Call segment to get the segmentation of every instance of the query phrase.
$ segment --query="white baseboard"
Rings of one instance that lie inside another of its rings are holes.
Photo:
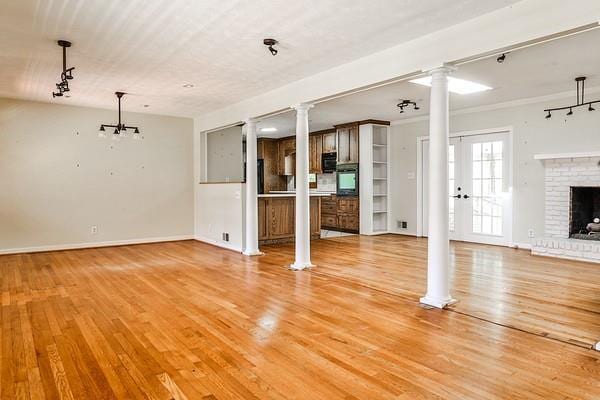
[[[531,243],[512,243],[510,246],[510,247],[518,249],[522,249],[531,250],[532,248],[532,247]]]
[[[0,249],[0,255],[17,254],[43,252],[68,250],[92,248],[118,246],[141,244],[164,242],[188,240],[192,240],[195,239],[193,235],[182,235],[178,236],[160,237],[122,240],[118,241],[93,242],[73,244],[66,244],[42,246],[8,249]]]
[[[390,231],[387,233],[392,234],[417,237],[417,235],[415,232],[405,231],[402,232],[398,231]]]
[[[200,236],[195,236],[195,240],[212,245],[237,252],[242,253],[243,249],[234,245],[224,242]]]

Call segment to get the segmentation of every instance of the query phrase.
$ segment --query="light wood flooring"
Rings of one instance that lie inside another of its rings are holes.
[[[313,241],[313,262],[318,266],[311,271],[293,272],[283,267],[293,262],[293,245],[264,246],[265,256],[251,258],[193,241],[6,256],[0,256],[1,301],[0,398],[5,399],[527,399],[600,399],[600,353],[582,347],[600,335],[600,266],[533,257],[524,251],[459,243],[453,244],[453,294],[459,301],[452,311],[426,310],[417,304],[424,290],[426,247],[425,240],[388,235],[379,237],[347,237]]]

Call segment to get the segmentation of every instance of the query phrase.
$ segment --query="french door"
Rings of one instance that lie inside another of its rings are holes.
[[[501,245],[509,245],[511,240],[511,229],[512,211],[511,206],[509,134],[505,132],[451,138],[449,144],[448,164],[449,234],[451,240],[456,240]],[[427,236],[428,229],[436,229],[428,225],[429,145],[429,141],[424,139],[422,149],[422,219],[423,234]]]

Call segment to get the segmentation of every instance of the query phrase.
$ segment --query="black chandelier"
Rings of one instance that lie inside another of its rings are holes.
[[[413,106],[414,111],[415,110],[419,110],[420,108],[415,101],[408,100],[404,99],[406,100],[401,100],[397,105],[400,109],[400,113],[404,113],[404,109],[409,106]]]
[[[569,110],[566,115],[568,116],[573,115],[573,109],[584,106],[588,106],[588,111],[594,111],[595,109],[592,104],[600,103],[600,100],[597,100],[589,102],[585,102],[585,83],[586,77],[578,77],[575,79],[577,88],[577,103],[574,105],[562,107],[553,108],[549,109],[545,109],[544,112],[547,112],[546,119],[552,118],[552,112],[556,111],[565,110]]]
[[[118,99],[118,122],[116,125],[108,124],[101,124],[99,131],[100,131],[99,136],[104,138],[106,136],[105,132],[105,128],[114,128],[113,134],[117,136],[113,136],[114,139],[118,139],[121,133],[126,134],[128,129],[134,130],[133,139],[140,139],[139,133],[139,128],[135,126],[128,126],[122,123],[121,116],[121,98],[127,93],[121,92],[114,92]]]
[[[71,42],[64,40],[58,40],[58,46],[62,47],[63,59],[63,69],[61,73],[61,81],[56,84],[57,91],[52,92],[53,98],[58,97],[62,97],[64,93],[70,91],[68,81],[73,79],[72,71],[75,69],[72,67],[67,69],[66,54],[66,49],[72,45]]]

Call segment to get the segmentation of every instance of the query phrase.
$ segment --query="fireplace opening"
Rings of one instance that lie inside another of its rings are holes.
[[[590,240],[600,240],[600,223],[595,223],[593,219],[600,218],[600,187],[570,187],[570,238]]]

